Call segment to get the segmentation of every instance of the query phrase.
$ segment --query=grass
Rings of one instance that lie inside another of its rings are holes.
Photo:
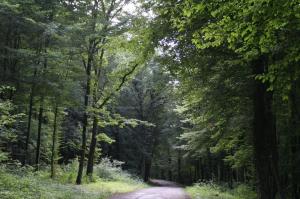
[[[32,167],[25,168],[27,167],[12,166],[11,168],[7,167],[0,167],[0,198],[3,199],[106,199],[116,193],[120,193],[129,192],[147,187],[141,180],[122,170],[120,166],[121,162],[115,161],[111,161],[107,159],[103,159],[99,164],[94,166],[94,175],[93,179],[85,177],[83,178],[84,184],[79,186],[75,185],[76,173],[77,175],[78,162],[76,161],[68,165],[57,168],[57,174],[55,180],[51,180],[49,176],[49,169],[45,168],[45,171],[35,172],[34,173]],[[239,185],[234,189],[230,190],[212,183],[199,183],[185,189],[191,195],[193,199],[255,199],[256,197],[255,193],[247,185]]]
[[[63,199],[88,199],[86,198],[97,199],[104,198],[103,195],[98,195],[98,193],[88,192],[84,190],[79,186],[71,185],[66,185],[58,183],[54,181],[48,180],[43,179],[35,175],[31,174],[27,174],[22,176],[15,174],[7,173],[7,171],[0,170],[0,198],[3,199],[46,199],[50,198]]]
[[[194,185],[190,187],[187,187],[186,190],[190,195],[193,199],[256,199],[257,197],[254,191],[249,188],[248,186],[244,185],[240,185],[235,188],[231,190],[225,188],[211,183],[200,183]]]
[[[129,192],[144,188],[146,187],[146,185],[142,183],[135,184],[133,183],[129,183],[122,181],[104,181],[98,180],[97,182],[83,185],[82,186],[83,189],[88,191],[91,192],[98,192],[96,191],[102,190],[106,193],[108,193],[111,195],[117,193],[122,193]]]
[[[128,176],[127,180],[125,180],[124,175],[121,180],[119,179],[111,179],[95,178],[94,182],[86,184],[81,185],[77,185],[66,182],[65,183],[65,179],[62,180],[58,178],[54,180],[49,179],[49,174],[45,172],[41,172],[35,173],[28,169],[16,168],[12,170],[4,168],[0,168],[0,198],[3,199],[105,199],[116,193],[120,193],[133,191],[147,186],[144,183]],[[73,176],[73,173],[68,175]]]

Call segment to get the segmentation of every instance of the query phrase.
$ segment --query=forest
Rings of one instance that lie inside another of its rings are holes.
[[[300,199],[300,0],[89,0],[0,0],[0,199],[7,199],[176,199]]]

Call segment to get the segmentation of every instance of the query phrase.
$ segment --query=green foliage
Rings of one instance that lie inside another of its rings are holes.
[[[33,168],[27,167],[15,167],[8,169],[1,167],[0,172],[0,197],[4,199],[33,199],[37,198],[48,199],[97,199],[104,199],[110,197],[112,194],[132,191],[137,189],[147,187],[143,183],[133,178],[128,174],[113,166],[105,163],[101,163],[105,170],[110,173],[109,177],[103,176],[105,178],[98,178],[96,182],[79,186],[77,185],[72,185],[76,177],[78,163],[74,163],[63,167],[58,173],[55,180],[49,180],[49,176],[48,172],[44,171],[33,173]],[[71,178],[75,178],[69,182]],[[74,176],[70,176],[74,174]]]
[[[16,106],[9,100],[4,100],[0,99],[0,162],[8,160],[9,154],[7,151],[7,146],[12,143],[17,142],[18,135],[17,132],[17,124],[21,122],[20,120],[21,120],[24,115],[25,114],[15,113]],[[8,86],[1,86],[0,89],[0,94],[2,95],[6,95],[8,91],[9,92],[13,92],[16,90],[12,87]]]
[[[180,135],[181,143],[181,149],[185,149],[187,158],[201,159],[203,165],[210,165],[220,166],[220,162],[224,165],[234,169],[243,168],[249,171],[251,176],[256,176],[253,170],[253,163],[262,151],[269,151],[267,156],[277,157],[277,146],[280,152],[279,162],[280,168],[278,174],[272,174],[278,190],[274,190],[282,195],[290,193],[289,188],[295,190],[299,189],[299,185],[292,185],[288,182],[280,187],[284,180],[284,176],[293,176],[297,174],[287,169],[286,165],[297,165],[294,161],[294,155],[289,156],[290,161],[286,162],[286,155],[289,150],[296,152],[300,144],[292,140],[299,138],[299,111],[299,97],[298,93],[299,75],[299,37],[295,36],[299,34],[299,6],[297,1],[272,0],[264,1],[256,0],[246,1],[222,1],[216,0],[208,1],[186,0],[180,1],[170,0],[162,1],[158,0],[154,3],[157,16],[155,25],[163,28],[157,35],[157,42],[162,50],[162,60],[178,80],[179,95],[182,99],[177,109],[182,121],[184,133]],[[258,129],[257,120],[262,115],[267,115],[265,123],[274,123],[274,129]],[[258,178],[258,187],[262,189],[263,185],[271,182],[259,177],[264,175],[258,163],[256,170]],[[276,160],[261,162],[269,167],[277,166]],[[257,106],[257,101],[261,97],[267,110]],[[267,192],[273,198],[271,191],[265,190],[257,197],[266,198],[262,193]],[[291,139],[288,147],[278,144],[287,141],[285,139]],[[267,150],[270,140],[278,140],[279,143],[274,142]],[[260,92],[264,92],[266,96],[262,97]],[[290,177],[296,181],[299,177]],[[261,147],[257,147],[261,140]],[[264,130],[267,135],[264,139]],[[297,191],[292,194],[299,195]],[[258,90],[258,85],[263,87]],[[274,120],[272,115],[277,116]]]
[[[0,197],[4,199],[31,199],[40,198],[47,199],[54,198],[60,199],[93,198],[97,199],[102,198],[104,194],[97,193],[91,192],[83,191],[79,188],[72,185],[63,185],[56,182],[44,179],[31,173],[30,172],[22,176],[17,176],[19,175],[12,174],[5,170],[1,168],[0,175]]]
[[[245,185],[239,185],[235,188],[231,190],[227,188],[216,185],[212,183],[200,183],[186,188],[187,192],[191,195],[193,199],[203,198],[208,199],[219,199],[217,198],[224,199],[253,199],[257,198],[257,197],[254,191],[249,187]]]
[[[104,133],[101,133],[97,135],[97,140],[101,142],[105,142],[106,143],[111,144],[116,141],[112,139]]]
[[[125,163],[117,160],[111,160],[108,158],[102,158],[99,164],[95,165],[94,169],[95,171],[95,175],[101,179],[103,180],[112,181],[121,181],[133,184],[137,184],[142,182],[137,178],[133,176],[127,172],[122,170],[122,165]]]
[[[59,182],[65,184],[71,184],[75,183],[76,177],[77,176],[78,162],[79,161],[75,160],[70,163],[66,165],[60,166],[59,165],[56,169],[56,175],[55,179]]]
[[[33,174],[32,168],[16,169],[15,173],[4,169],[0,170],[0,198],[92,198],[106,196],[114,192],[119,192],[119,186],[127,184],[122,191],[128,191],[145,186],[127,172],[122,171],[121,166],[146,179],[150,173],[154,177],[180,181],[186,183],[211,180],[232,185],[240,183],[247,184],[238,186],[232,191],[211,184],[200,184],[188,189],[195,195],[205,193],[202,197],[214,198],[210,192],[215,192],[223,198],[256,198],[249,187],[256,182],[253,161],[257,148],[254,142],[260,140],[269,147],[269,138],[253,137],[255,118],[255,88],[258,83],[271,99],[264,96],[263,103],[268,111],[262,110],[262,115],[274,115],[274,136],[274,147],[269,156],[277,161],[277,145],[279,149],[279,171],[275,168],[274,180],[291,197],[299,195],[299,159],[300,115],[299,110],[300,50],[299,45],[300,9],[298,0],[233,0],[229,1],[211,0],[206,1],[192,0],[164,0],[146,1],[112,0],[62,1],[2,0],[0,7],[0,164],[7,165],[20,161],[23,165],[41,166],[42,171]],[[89,166],[95,162],[95,176],[84,177],[84,183],[96,182],[78,187],[67,185],[76,181],[79,155],[81,172],[88,157]],[[56,175],[53,181],[49,181],[48,166],[54,166]],[[127,6],[136,5],[136,13],[126,12]],[[124,161],[108,160],[105,156]],[[267,168],[278,164],[270,163]],[[146,9],[141,11],[139,5]],[[99,186],[104,188],[97,192]],[[55,112],[59,109],[57,118]]]

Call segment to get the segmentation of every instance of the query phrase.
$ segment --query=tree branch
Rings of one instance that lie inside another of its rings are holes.
[[[120,91],[122,87],[126,82],[128,77],[135,71],[138,66],[138,64],[135,64],[132,69],[125,74],[124,75],[121,79],[121,81],[117,88],[106,97],[103,101],[98,107],[99,108],[103,108],[106,104],[111,98],[115,93],[116,92]]]

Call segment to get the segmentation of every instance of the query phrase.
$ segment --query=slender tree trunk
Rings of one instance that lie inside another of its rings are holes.
[[[56,103],[55,107],[54,116],[53,133],[52,137],[52,141],[51,158],[51,178],[54,178],[55,176],[55,163],[56,149],[57,133],[57,124],[58,108],[58,104]]]
[[[143,174],[143,170],[144,156],[142,155],[139,162],[138,167],[138,172],[140,173],[138,173],[141,177]]]
[[[277,138],[275,124],[275,119],[273,115],[272,108],[272,93],[267,91],[267,86],[259,80],[255,81],[254,100],[254,121],[253,138],[254,148],[255,164],[257,175],[259,194],[259,199],[274,199],[279,187],[278,177],[278,159],[277,142]],[[262,74],[267,71],[267,64],[264,58],[261,58],[255,63],[254,68],[254,74],[257,75]]]
[[[178,157],[176,158],[178,158],[177,163],[177,170],[178,182],[182,182],[181,169],[181,152],[179,149],[178,153]]]
[[[222,165],[221,161],[218,160],[217,167],[217,182],[220,183],[221,181],[221,163]]]
[[[8,74],[7,76],[7,70],[9,66],[7,65],[9,64],[8,61],[8,50],[5,48],[3,48],[3,61],[2,63],[3,67],[3,71],[1,77],[2,75],[2,81],[5,82],[6,82],[7,78]],[[10,36],[11,32],[11,27],[10,25],[6,34],[5,45],[5,47],[9,47]]]
[[[172,160],[170,152],[170,145],[168,148],[168,152],[167,150],[168,154],[168,180],[172,181]]]
[[[86,135],[87,131],[88,119],[88,115],[87,110],[88,112],[89,101],[91,82],[91,73],[92,55],[91,52],[88,58],[88,62],[86,68],[87,79],[86,82],[86,90],[84,102],[85,111],[83,120],[82,137],[82,143],[80,155],[78,172],[76,182],[76,184],[81,184],[84,166],[85,156],[86,147],[87,143],[87,137]]]
[[[23,165],[24,165],[30,161],[28,161],[29,157],[28,150],[30,137],[31,125],[32,115],[33,105],[34,97],[35,81],[31,84],[31,90],[30,97],[29,106],[28,121],[26,135],[24,158]],[[37,76],[37,69],[35,69],[33,79],[35,80],[36,74]]]
[[[42,126],[43,120],[44,102],[45,95],[44,91],[42,91],[40,101],[40,106],[38,120],[38,135],[37,142],[36,157],[35,161],[36,167],[36,171],[38,171],[40,166],[40,156],[41,140]],[[46,71],[48,64],[47,56],[46,58],[45,56],[43,62],[43,67],[44,71],[42,71],[42,78],[46,77],[45,76]],[[50,38],[48,35],[45,39],[44,44],[44,53],[47,54],[47,47],[49,46],[50,42]],[[51,19],[53,18],[51,17],[50,17]],[[43,82],[42,85],[43,87]]]
[[[40,153],[41,141],[41,137],[42,125],[43,119],[44,103],[44,95],[42,95],[40,100],[40,104],[38,120],[38,134],[37,141],[36,156],[35,163],[36,167],[35,170],[38,171],[39,171],[40,163]]]
[[[144,178],[144,182],[148,182],[150,177],[151,163],[151,158],[147,157],[145,159],[145,167]]]
[[[207,148],[207,158],[208,160],[207,169],[206,173],[207,171],[207,176],[208,176],[207,180],[213,180],[213,169],[211,153],[209,148]]]
[[[96,114],[93,118],[92,137],[91,143],[90,144],[88,158],[87,171],[87,175],[91,177],[93,173],[94,159],[96,148],[97,143],[98,125],[98,119]],[[103,62],[104,50],[102,47],[100,55],[100,59],[99,64],[100,64],[99,68],[96,68],[95,66],[95,75],[96,77],[94,85],[93,94],[93,108],[103,108],[101,107],[97,107],[98,94],[98,90],[101,73],[100,67],[101,69]],[[105,42],[106,40],[105,37],[102,41],[102,46]]]
[[[93,170],[94,160],[94,156],[96,148],[97,142],[98,125],[98,120],[96,116],[94,116],[93,121],[93,123],[92,136],[89,150],[88,159],[87,170],[87,174],[88,176],[92,176]]]
[[[114,134],[115,140],[114,145],[115,143],[115,158],[118,160],[120,160],[121,156],[120,155],[121,148],[120,150],[121,145],[120,147],[121,142],[120,144],[120,138],[119,131],[118,129],[114,129]]]

